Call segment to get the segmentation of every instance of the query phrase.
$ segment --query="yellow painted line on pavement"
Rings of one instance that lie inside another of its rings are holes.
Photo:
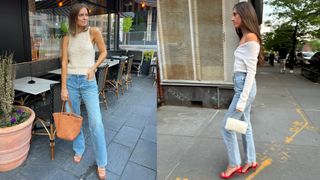
[[[182,177],[176,177],[175,180],[181,180],[181,178]],[[182,180],[189,180],[188,177],[184,177]]]
[[[265,160],[260,164],[262,165],[259,165],[257,170],[253,173],[249,175],[246,179],[247,180],[251,180],[257,175],[264,169],[268,166],[270,166],[272,164],[272,160],[273,159],[269,158]]]
[[[294,134],[288,137],[286,137],[285,142],[285,144],[287,144],[291,143],[298,134],[301,133],[302,130],[308,127],[310,127],[309,124],[308,118],[306,116],[300,108],[296,108],[297,113],[300,115],[303,120],[303,122],[298,122],[294,123],[294,127],[292,127]],[[257,175],[267,167],[271,165],[273,160],[272,159],[272,158],[265,156],[266,159],[259,165],[255,172],[246,177],[246,180],[250,180],[254,179]],[[283,160],[287,160],[290,157],[288,153],[289,152],[282,152],[280,153],[282,161]],[[188,177],[184,177],[183,179],[179,176],[174,179],[176,180],[189,180]],[[277,147],[272,146],[271,149],[274,152]]]
[[[296,135],[298,135],[301,131],[307,127],[309,123],[308,120],[305,115],[302,111],[301,109],[297,108],[296,110],[300,116],[301,116],[304,121],[304,125],[303,126],[302,125],[300,129],[296,130],[294,134],[288,137],[286,137],[285,144],[288,144],[292,142]]]
[[[296,108],[297,113],[300,115],[304,122],[304,124],[300,127],[295,130],[294,129],[294,134],[288,137],[286,137],[285,144],[287,144],[291,143],[298,134],[302,132],[301,131],[307,127],[308,127],[309,123],[308,119],[301,109],[300,108]],[[255,172],[250,175],[246,178],[246,180],[250,180],[254,179],[254,177],[258,175],[261,171],[272,164],[272,160],[273,159],[269,158],[265,160],[264,160]],[[289,157],[288,153],[284,152],[282,152],[283,157],[281,158],[289,158]]]

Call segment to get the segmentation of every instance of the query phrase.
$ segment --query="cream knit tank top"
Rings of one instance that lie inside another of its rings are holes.
[[[95,50],[91,41],[90,36],[90,26],[89,29],[74,36],[70,35],[69,34],[68,55],[69,62],[68,65],[68,74],[86,75],[87,72],[89,68],[93,66],[95,62]]]

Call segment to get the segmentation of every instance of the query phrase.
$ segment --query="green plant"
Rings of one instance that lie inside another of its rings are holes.
[[[65,21],[64,21],[60,23],[60,30],[63,32],[61,33],[67,34],[69,32],[68,23]]]
[[[13,53],[9,54],[5,53],[0,56],[0,128],[3,127],[8,127],[22,122],[27,118],[28,118],[30,114],[22,109],[13,106],[14,98],[15,94],[14,92],[13,81],[15,73],[14,74],[12,66],[13,58]]]
[[[127,17],[123,18],[122,24],[122,28],[123,32],[128,33],[126,32],[130,32],[133,28],[132,27],[133,20],[132,17]]]
[[[153,58],[154,52],[155,51],[151,50],[149,51],[144,51],[144,55],[142,56],[144,56],[144,60],[148,62],[149,61]]]
[[[123,17],[122,26],[122,31],[124,32],[123,37],[123,41],[125,45],[127,42],[127,33],[131,31],[133,29],[132,26],[133,21],[132,17],[125,17],[124,19]]]

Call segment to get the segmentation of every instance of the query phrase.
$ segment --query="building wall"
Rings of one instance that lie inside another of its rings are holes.
[[[28,22],[29,24],[28,17],[28,10],[27,12],[28,1],[20,0],[14,0],[16,1],[8,0],[1,0],[0,5],[1,18],[0,19],[0,52],[14,52],[14,58],[15,62],[21,62],[31,60],[30,42],[29,35]]]
[[[184,105],[193,105],[193,104],[217,108],[226,108],[230,102],[233,94],[232,86],[233,62],[234,58],[233,53],[239,41],[234,29],[231,19],[232,9],[235,3],[240,2],[237,0],[196,0],[162,0],[158,2],[158,21],[159,51],[161,83],[164,88],[164,96],[166,104]]]
[[[214,82],[223,80],[223,37],[222,0],[200,0],[196,1],[186,0],[163,0],[159,2],[158,9],[159,17],[159,25],[161,53],[162,57],[161,61],[163,69],[163,80],[176,80],[199,81]]]

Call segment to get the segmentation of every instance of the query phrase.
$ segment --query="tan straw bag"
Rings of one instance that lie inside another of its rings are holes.
[[[80,131],[82,124],[83,118],[80,116],[72,112],[72,108],[70,100],[67,100],[67,101],[63,101],[62,105],[61,112],[54,112],[53,115],[54,120],[55,124],[57,137],[58,137],[65,140],[72,141],[77,137],[80,132]],[[71,112],[65,112],[65,106],[66,102],[68,102],[69,110],[70,108]]]

